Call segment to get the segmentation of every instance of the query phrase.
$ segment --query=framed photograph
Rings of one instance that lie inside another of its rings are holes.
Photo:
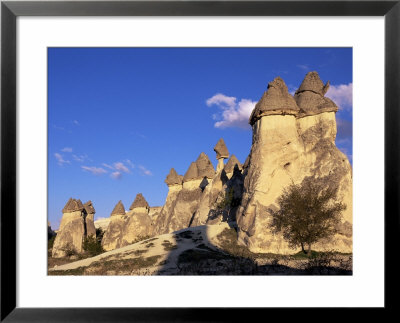
[[[390,292],[399,284],[392,255],[397,253],[394,237],[398,236],[398,142],[400,10],[399,1],[124,1],[62,2],[3,1],[1,5],[1,96],[1,320],[12,322],[33,320],[62,322],[97,321],[234,321],[238,310],[250,314],[273,308],[369,308],[395,309],[395,301]]]

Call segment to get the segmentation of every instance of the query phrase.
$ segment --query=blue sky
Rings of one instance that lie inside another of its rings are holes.
[[[292,93],[296,90],[307,72],[316,70],[324,82],[330,80],[331,88],[327,95],[339,105],[337,146],[352,160],[352,48],[48,48],[48,111],[49,219],[53,228],[58,228],[62,215],[61,210],[70,197],[79,198],[84,202],[91,199],[96,209],[96,218],[108,217],[116,203],[121,199],[127,210],[139,191],[143,194],[151,206],[160,206],[164,204],[168,189],[164,180],[172,166],[182,175],[201,152],[205,152],[216,167],[215,155],[213,148],[219,138],[223,137],[231,154],[235,154],[241,162],[245,160],[251,148],[251,128],[247,123],[248,115],[267,87],[268,82],[281,75]]]

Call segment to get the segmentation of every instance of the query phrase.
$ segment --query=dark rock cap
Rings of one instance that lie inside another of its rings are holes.
[[[116,205],[113,210],[111,214],[111,216],[116,215],[125,215],[125,208],[121,200],[116,204]]]
[[[215,174],[215,170],[208,156],[203,152],[199,155],[199,156],[196,162],[198,173],[198,178],[202,178],[206,177],[211,179],[213,178]]]
[[[242,166],[238,159],[237,159],[235,155],[231,155],[231,156],[224,168],[225,172],[228,173],[233,173],[235,166],[236,164],[238,168],[240,171],[242,168]]]
[[[260,118],[264,116],[273,115],[283,115],[287,114],[296,116],[300,110],[295,101],[293,97],[289,94],[288,89],[284,81],[279,77],[278,77],[268,84],[267,91],[263,95],[253,110],[248,122],[252,125]]]
[[[81,211],[85,208],[84,207],[82,203],[79,199],[76,199],[70,198],[62,210],[63,213],[66,213],[76,211]]]
[[[192,162],[189,168],[185,174],[183,178],[183,182],[186,182],[192,180],[198,179],[202,179],[205,177],[211,179],[213,178],[215,174],[215,170],[210,160],[207,155],[203,152],[202,152],[197,159],[196,162]]]
[[[165,183],[168,185],[174,185],[176,184],[181,185],[183,180],[183,176],[182,175],[178,175],[174,168],[171,168],[170,171],[165,180]]]
[[[132,204],[131,203],[130,210],[131,210],[135,208],[144,207],[149,209],[150,207],[146,200],[141,193],[138,193],[135,198],[135,199]]]
[[[94,214],[95,212],[95,210],[92,202],[90,200],[83,205],[85,209],[87,214]]]
[[[196,179],[198,178],[198,174],[197,165],[195,162],[192,162],[190,165],[183,178],[183,182],[186,182],[191,180]]]
[[[338,112],[338,107],[331,99],[324,97],[329,88],[329,81],[324,85],[317,72],[308,72],[299,88],[296,92],[294,97],[298,106],[299,106],[300,110],[298,117],[310,116],[325,112]]]
[[[317,72],[316,71],[312,71],[312,72],[307,73],[299,88],[296,92],[296,94],[306,91],[311,91],[322,96],[324,96],[328,90],[330,85],[329,81],[324,85]]]
[[[218,159],[223,158],[229,158],[229,153],[225,143],[223,139],[224,138],[220,138],[216,145],[215,144],[214,150],[216,153],[217,154],[216,158]]]

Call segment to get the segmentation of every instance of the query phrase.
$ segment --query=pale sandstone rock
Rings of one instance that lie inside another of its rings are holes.
[[[149,215],[150,208],[148,203],[141,193],[138,193],[135,198],[135,199],[130,208],[130,211],[126,213],[125,223],[122,230],[122,236],[119,243],[116,247],[119,248],[132,243],[140,238],[152,235],[152,221]]]
[[[202,194],[207,188],[215,173],[214,167],[208,157],[205,153],[201,153],[196,161],[191,164],[183,179],[183,184],[181,189],[178,188],[171,192],[171,186],[169,186],[170,190],[166,203],[167,206],[160,216],[158,223],[154,225],[155,232],[166,233],[189,227],[193,221],[196,212],[200,203]],[[168,210],[169,214],[166,213]]]
[[[325,178],[329,175],[329,180],[339,186],[338,200],[343,201],[347,206],[341,227],[342,233],[335,236],[333,240],[323,242],[315,246],[320,250],[327,250],[334,249],[344,252],[352,252],[351,228],[352,224],[352,173],[350,164],[344,154],[339,151],[335,145],[336,127],[335,112],[337,108],[331,105],[321,106],[317,105],[308,110],[306,106],[302,107],[302,114],[282,115],[271,115],[253,112],[250,122],[253,127],[253,142],[248,163],[244,170],[245,177],[243,197],[237,213],[238,236],[239,242],[249,247],[252,252],[268,252],[285,254],[293,252],[280,234],[273,235],[268,228],[270,220],[268,210],[276,206],[275,202],[282,193],[284,188],[293,183],[298,185],[306,177]],[[323,96],[328,87],[318,82],[315,73],[307,76],[304,86],[296,94],[299,98],[308,92],[316,96],[325,102]],[[279,99],[275,90],[275,102],[280,102],[282,111],[287,110],[287,99]],[[282,98],[288,98],[286,93],[280,92]],[[261,100],[269,97],[267,92]],[[279,110],[278,106],[274,106],[275,110]]]
[[[98,229],[100,228],[101,229],[104,231],[106,231],[108,226],[110,222],[110,218],[101,218],[94,221],[95,228]]]
[[[125,208],[121,200],[116,205],[111,213],[110,222],[103,236],[102,243],[103,249],[107,251],[112,250],[118,247],[122,243],[123,235],[123,230],[125,226],[125,223],[128,217],[125,213]]]
[[[157,235],[161,234],[168,233],[168,226],[170,222],[177,199],[179,193],[182,189],[182,184],[175,184],[171,185],[167,185],[169,189],[166,201],[160,213],[156,219],[153,224],[153,235]]]
[[[84,208],[82,203],[78,198],[78,200],[70,198],[66,204],[63,209],[63,215],[58,232],[53,245],[52,253],[52,257],[57,258],[66,256],[67,250],[72,250],[78,253],[82,253],[82,244],[83,240],[86,235],[86,227],[84,213]]]
[[[96,229],[94,224],[94,220],[95,210],[92,202],[90,200],[83,205],[84,207],[85,218],[86,228],[86,234],[89,238],[89,236],[93,236],[96,237]]]
[[[120,244],[116,247],[119,248],[131,244],[140,238],[143,238],[152,235],[152,222],[150,217],[148,213],[149,209],[141,207],[133,209],[131,214],[127,218],[126,222],[123,229],[122,238]]]

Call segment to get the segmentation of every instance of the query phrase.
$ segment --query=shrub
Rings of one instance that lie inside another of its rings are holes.
[[[236,207],[240,205],[241,199],[239,198],[235,198],[235,192],[232,186],[226,193],[224,199],[220,202],[217,205],[217,209],[223,210],[221,209],[223,209]]]
[[[101,240],[99,240],[95,237],[92,235],[85,238],[84,237],[83,246],[83,250],[92,257],[102,253],[104,252],[104,250],[101,244]]]

